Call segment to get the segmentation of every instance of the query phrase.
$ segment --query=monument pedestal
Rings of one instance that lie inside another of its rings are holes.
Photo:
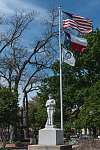
[[[46,126],[46,128],[39,130],[39,140],[38,145],[30,145],[28,146],[28,150],[72,150],[72,146],[70,145],[62,145],[64,144],[63,141],[63,131],[61,129],[55,128],[52,126]]]
[[[57,128],[53,128],[48,126],[49,127],[47,127],[43,129],[39,130],[39,140],[38,144],[41,145],[63,145],[64,141],[63,143],[63,131],[62,130]]]

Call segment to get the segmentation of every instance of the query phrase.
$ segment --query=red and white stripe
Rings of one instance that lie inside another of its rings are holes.
[[[78,16],[73,14],[73,16],[72,14],[73,20],[69,19],[63,20],[63,28],[67,28],[70,27],[74,30],[76,30],[83,34],[86,34],[92,32],[92,21],[87,18]]]
[[[71,35],[71,48],[75,50],[79,50],[79,51],[83,52],[84,48],[85,50],[87,46],[87,39],[76,37]]]

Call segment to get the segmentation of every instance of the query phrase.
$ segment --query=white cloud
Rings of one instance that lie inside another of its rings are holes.
[[[13,12],[15,8],[16,9],[22,9],[26,11],[29,11],[34,9],[35,10],[40,13],[40,15],[41,17],[45,15],[46,14],[46,10],[33,4],[29,2],[25,2],[21,0],[0,0],[0,12],[3,13],[8,14]]]
[[[6,3],[5,4],[5,0],[3,1],[4,0],[0,0],[0,12],[3,13],[11,13],[11,9],[9,8],[8,7]]]

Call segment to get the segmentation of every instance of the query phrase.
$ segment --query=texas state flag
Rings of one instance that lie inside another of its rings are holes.
[[[83,52],[84,48],[85,50],[87,46],[87,40],[88,39],[80,38],[73,36],[66,32],[64,32],[65,36],[64,37],[64,45],[67,46],[71,46],[72,49],[77,50]]]

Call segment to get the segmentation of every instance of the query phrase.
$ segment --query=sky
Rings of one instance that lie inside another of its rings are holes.
[[[60,4],[62,12],[63,11],[64,11],[74,14],[84,17],[86,17],[90,19],[92,19],[94,28],[99,27],[100,27],[100,21],[99,17],[100,11],[100,0],[0,0],[0,12],[7,14],[12,13],[14,9],[24,9],[25,11],[36,10],[41,13],[41,17],[46,15],[46,10],[51,6],[57,6],[58,8],[59,4]]]
[[[93,25],[95,30],[98,27],[100,30],[100,16],[99,18],[100,10],[100,0],[0,0],[0,13],[7,14],[7,15],[12,14],[15,9],[27,11],[26,12],[33,10],[37,10],[35,11],[39,12],[41,17],[45,17],[46,16],[46,12],[49,7],[52,6],[58,7],[60,3],[61,9],[61,10],[67,12],[84,17],[87,17],[88,19],[92,19]],[[39,34],[40,30],[38,23],[36,23],[32,28],[33,31],[35,31],[35,33]],[[38,17],[37,21],[40,21]]]
[[[46,13],[49,7],[52,6],[58,7],[60,3],[61,9],[61,11],[69,12],[70,13],[84,17],[87,17],[88,19],[92,19],[94,29],[99,28],[100,26],[100,21],[99,17],[100,11],[100,0],[0,0],[0,12],[8,15],[13,13],[15,9],[22,10],[24,10],[26,12],[33,10],[35,10],[40,13],[40,17],[36,18],[36,22],[34,22],[34,24],[30,33],[29,30],[24,39],[24,43],[30,42],[32,39],[34,37],[30,35],[34,34],[34,36],[37,36],[37,34],[40,34],[41,30],[41,28],[39,24],[39,21],[41,21],[41,16],[42,18],[46,16]]]

